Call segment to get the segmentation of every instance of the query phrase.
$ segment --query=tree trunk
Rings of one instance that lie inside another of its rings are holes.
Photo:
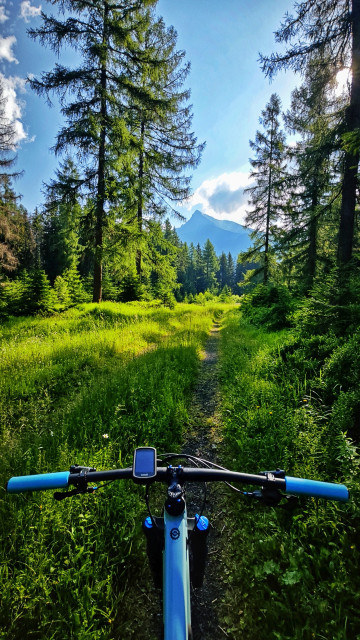
[[[145,128],[145,124],[142,119],[141,124],[140,136],[141,146],[139,160],[139,169],[138,173],[139,187],[138,201],[137,216],[137,223],[141,243],[141,238],[143,226],[143,187],[144,165],[144,153],[143,149]],[[142,269],[142,252],[139,246],[136,252],[136,271],[141,283]]]
[[[339,266],[345,266],[351,259],[352,255],[354,231],[355,208],[356,204],[357,180],[358,165],[360,156],[359,152],[353,154],[346,151],[344,161],[344,170],[342,188],[342,197],[340,215],[340,222],[338,242],[338,260]],[[352,75],[350,104],[347,110],[346,124],[346,128],[348,132],[354,131],[360,127],[360,0],[352,0]]]
[[[269,240],[270,228],[271,206],[272,180],[272,168],[273,146],[273,118],[272,120],[272,125],[270,146],[269,167],[268,192],[267,204],[266,227],[265,238],[264,261],[264,277],[263,281],[266,286],[268,281],[269,263],[268,255],[269,251]]]
[[[96,210],[95,211],[96,220],[95,233],[95,256],[94,269],[93,292],[93,302],[100,303],[102,299],[102,283],[103,261],[103,237],[105,197],[105,158],[106,136],[107,104],[106,94],[107,84],[107,61],[105,55],[101,63],[101,91],[100,114],[100,134],[98,158]],[[103,43],[105,49],[107,43],[107,17],[109,9],[106,2],[104,12]]]
[[[307,261],[306,286],[306,293],[307,295],[312,287],[316,271],[317,255],[317,238],[318,224],[316,215],[316,211],[318,203],[318,188],[315,180],[314,191],[312,197],[311,210],[311,214],[309,226],[309,243]]]

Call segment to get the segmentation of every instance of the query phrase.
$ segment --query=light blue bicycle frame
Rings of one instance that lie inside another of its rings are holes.
[[[163,595],[165,640],[188,640],[191,627],[190,594],[190,575],[187,509],[179,516],[170,515],[164,509],[164,528],[165,548],[163,554]],[[312,496],[347,502],[349,498],[348,489],[343,485],[292,477],[284,476],[284,491],[291,494]],[[54,473],[10,478],[7,484],[7,492],[12,493],[19,493],[23,491],[39,490],[59,488],[68,488],[70,472],[58,472]],[[221,473],[217,470],[206,470],[210,472]],[[273,475],[269,471],[268,476]],[[127,478],[131,477],[128,473]]]
[[[165,544],[163,560],[163,613],[165,634],[163,640],[188,640],[191,626],[190,591],[190,574],[187,518],[186,507],[184,513],[179,516],[170,516],[165,509],[164,518],[164,530]]]

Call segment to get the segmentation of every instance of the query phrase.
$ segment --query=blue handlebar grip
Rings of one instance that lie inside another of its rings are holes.
[[[65,472],[59,472],[43,474],[13,477],[8,481],[6,488],[8,493],[19,493],[25,491],[30,491],[51,489],[64,488],[68,487],[68,481],[70,473],[69,471]]]
[[[347,501],[349,498],[349,492],[346,486],[339,484],[330,483],[286,476],[285,478],[286,484],[286,492],[301,495],[306,495],[314,497],[318,497],[340,501]]]

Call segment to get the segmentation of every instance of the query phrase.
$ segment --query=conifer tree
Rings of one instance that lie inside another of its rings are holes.
[[[222,252],[219,259],[219,268],[217,276],[219,286],[220,290],[222,290],[228,282],[228,267],[227,258],[225,252]]]
[[[331,217],[332,210],[339,194],[337,179],[334,163],[334,154],[337,150],[337,135],[339,115],[341,111],[341,99],[336,97],[330,83],[334,79],[327,64],[320,67],[316,56],[305,73],[305,79],[303,85],[293,91],[291,108],[284,117],[288,131],[302,137],[294,147],[289,149],[290,165],[294,170],[287,179],[289,197],[281,233],[280,245],[284,255],[283,265],[290,273],[294,267],[300,290],[306,293],[310,291],[319,266],[320,258],[324,262],[325,256],[320,241],[320,229],[324,232],[326,226],[327,235],[335,242],[334,233],[330,231],[333,224]]]
[[[26,211],[18,202],[19,198],[12,187],[12,180],[20,174],[12,170],[16,159],[14,154],[15,142],[15,130],[13,125],[6,116],[6,98],[3,87],[0,81],[0,272],[8,274],[15,271],[19,266],[22,260],[30,263],[33,245],[29,222]]]
[[[0,178],[0,271],[4,274],[15,274],[21,268],[31,268],[33,265],[35,245],[30,222],[26,209],[18,202],[19,198],[16,194],[11,183],[11,176],[4,173]]]
[[[190,249],[193,263],[194,267],[194,276],[196,293],[200,293],[204,292],[206,288],[205,277],[204,263],[203,256],[203,252],[199,242],[195,248],[191,242]]]
[[[250,145],[255,153],[255,158],[250,160],[253,170],[250,175],[255,184],[247,189],[251,196],[249,203],[253,208],[247,212],[246,225],[254,229],[252,236],[255,241],[255,250],[263,259],[263,281],[265,285],[268,281],[269,271],[270,235],[277,220],[282,212],[283,204],[283,191],[285,140],[285,136],[280,127],[279,118],[281,105],[279,97],[273,93],[269,102],[266,106],[259,121],[263,126],[263,132],[257,131],[255,141],[250,141]],[[244,258],[249,258],[250,254]]]
[[[233,291],[234,285],[235,269],[233,257],[231,253],[229,251],[227,258],[227,281],[226,283],[229,288]]]
[[[115,3],[110,0],[94,0],[90,3],[83,0],[60,0],[56,3],[64,14],[64,20],[42,13],[43,24],[38,29],[30,30],[30,35],[59,53],[63,46],[72,46],[81,56],[81,65],[76,68],[66,68],[58,63],[52,71],[43,73],[40,79],[33,78],[30,83],[35,91],[48,97],[54,93],[59,96],[66,123],[58,134],[55,149],[56,153],[76,148],[78,165],[83,169],[79,185],[92,200],[95,220],[94,237],[94,271],[93,300],[98,303],[102,297],[102,278],[104,246],[104,235],[109,216],[115,216],[114,206],[118,201],[118,176],[125,161],[129,143],[124,117],[124,110],[132,93],[139,93],[138,88],[133,86],[130,77],[135,65],[141,60],[142,54],[137,43],[136,31],[146,28],[147,17],[143,9],[154,4],[157,0],[123,0]]]
[[[350,95],[343,123],[345,139],[359,139],[360,121],[360,0],[308,0],[295,3],[295,15],[287,13],[275,36],[277,42],[288,44],[287,49],[280,53],[274,53],[269,56],[261,56],[262,68],[269,77],[273,77],[278,70],[291,68],[296,72],[304,73],[315,52],[323,52],[319,62],[326,60],[334,75],[344,67],[351,67],[351,84]],[[340,266],[345,266],[351,261],[354,239],[355,210],[358,185],[358,168],[360,156],[360,143],[345,145],[343,156],[340,219],[338,239],[338,261]]]
[[[218,285],[221,291],[224,287],[228,287],[232,291],[234,287],[234,282],[235,272],[234,261],[231,253],[229,252],[227,256],[223,251],[218,260],[219,264],[219,268],[217,276]]]
[[[187,172],[198,165],[204,145],[198,144],[195,136],[191,129],[192,109],[189,103],[190,91],[182,88],[189,72],[190,65],[184,61],[185,52],[176,50],[177,34],[173,27],[166,28],[162,19],[152,19],[139,45],[144,55],[144,60],[132,78],[132,82],[138,86],[139,93],[134,95],[128,108],[128,124],[134,146],[136,150],[134,160],[129,169],[130,174],[127,178],[131,185],[127,206],[136,210],[139,245],[136,258],[136,266],[138,275],[141,279],[142,265],[141,241],[146,241],[146,232],[149,219],[160,218],[169,211],[178,218],[182,219],[175,205],[189,197],[191,175]]]
[[[204,290],[215,290],[217,283],[216,274],[219,268],[219,262],[215,252],[214,246],[208,238],[205,243],[204,248],[202,253],[202,257],[204,273]]]
[[[190,254],[189,248],[186,242],[183,242],[179,249],[177,257],[177,281],[180,285],[177,297],[181,300],[190,294],[193,295],[196,293],[195,286],[193,265]]]
[[[47,186],[46,191],[47,198],[43,215],[43,223],[41,243],[42,263],[51,281],[54,282],[55,278],[66,270],[78,267],[83,248],[81,242],[81,225],[83,217],[83,213],[77,188],[79,177],[74,161],[68,157],[56,172],[56,178]]]

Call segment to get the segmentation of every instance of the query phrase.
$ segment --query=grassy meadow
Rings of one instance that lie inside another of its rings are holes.
[[[229,309],[230,305],[178,305],[172,310],[148,304],[104,303],[100,305],[85,304],[53,317],[17,318],[4,323],[0,330],[0,410],[1,438],[0,461],[2,488],[10,476],[66,470],[74,463],[109,468],[130,464],[135,446],[151,444],[161,451],[177,449],[182,442],[190,394],[196,379],[201,352],[214,319]],[[147,572],[140,528],[144,507],[142,489],[122,483],[115,483],[92,496],[76,497],[59,503],[53,500],[52,491],[7,497],[4,488],[0,490],[1,580],[0,638],[15,640],[26,638],[89,640],[138,637],[143,624]]]
[[[280,468],[290,475],[334,482],[344,482],[350,489],[351,501],[346,504],[301,498],[294,509],[265,507],[255,501],[249,502],[234,495],[229,495],[227,523],[228,540],[223,558],[227,590],[222,602],[223,624],[229,638],[248,640],[354,640],[360,638],[359,598],[360,594],[359,562],[360,488],[359,457],[355,448],[342,432],[338,409],[334,421],[331,410],[314,390],[314,374],[309,373],[313,363],[305,360],[301,352],[290,359],[292,334],[288,331],[269,332],[255,327],[241,318],[241,313],[237,310],[226,315],[222,332],[221,374],[225,461],[229,467],[249,473]],[[324,383],[327,373],[326,366],[316,382]]]
[[[225,304],[191,305],[179,304],[172,310],[150,304],[86,304],[51,317],[13,318],[2,325],[0,347],[1,487],[10,476],[67,469],[74,463],[109,468],[131,464],[134,446],[149,444],[168,451],[180,448],[187,425],[189,404],[203,348],[214,319],[223,318],[220,360],[221,408],[223,419],[223,462],[235,470],[253,472],[281,467],[290,475],[347,483],[353,499],[347,505],[311,499],[300,499],[295,509],[267,508],[224,491],[225,532],[219,541],[225,589],[219,596],[221,603],[221,625],[231,640],[354,640],[360,637],[359,595],[359,456],[349,439],[342,433],[339,407],[334,416],[314,390],[315,373],[324,384],[331,368],[320,372],[292,347],[292,332],[259,330],[243,319],[238,308]],[[156,639],[151,616],[159,616],[160,607],[150,582],[140,524],[144,513],[143,488],[125,483],[114,483],[95,494],[58,502],[47,492],[9,496],[0,488],[0,639],[64,640]]]

